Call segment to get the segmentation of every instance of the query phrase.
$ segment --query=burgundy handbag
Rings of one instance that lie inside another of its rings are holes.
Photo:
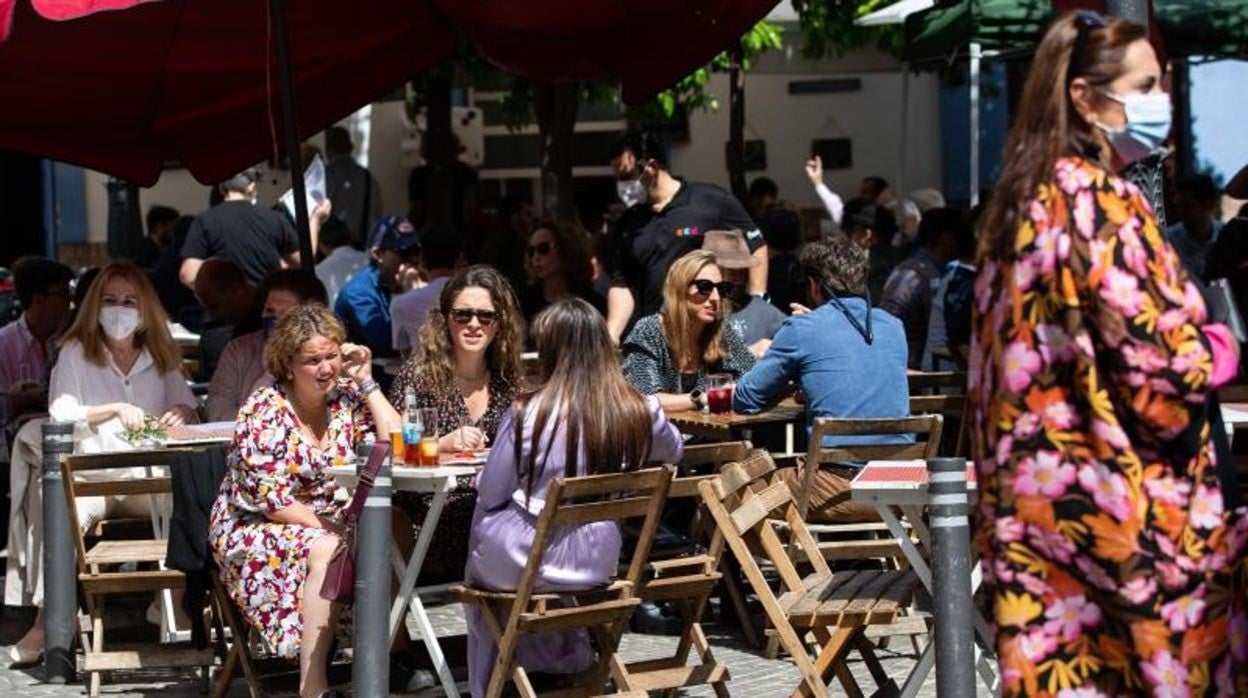
[[[319,592],[321,597],[332,602],[349,602],[353,599],[354,567],[353,553],[355,529],[360,513],[373,487],[377,473],[389,454],[390,446],[389,442],[379,441],[374,444],[362,469],[358,469],[358,482],[351,502],[341,513],[338,522],[341,527],[338,544],[330,560]]]

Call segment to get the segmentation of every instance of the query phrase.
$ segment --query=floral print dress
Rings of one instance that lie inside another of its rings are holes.
[[[346,501],[335,496],[339,489],[324,469],[350,459],[355,444],[373,442],[375,430],[371,412],[355,391],[345,386],[331,393],[327,439],[333,444],[322,452],[303,437],[293,408],[282,386],[263,387],[252,394],[239,410],[233,443],[228,455],[228,471],[211,514],[209,539],[223,584],[248,623],[257,629],[269,650],[285,658],[298,658],[302,632],[300,603],[303,596],[309,548],[328,531],[272,521],[267,516],[298,502],[329,518],[337,514]]]
[[[1248,695],[1248,637],[1241,561],[1246,537],[1245,516],[1225,509],[1204,414],[1213,361],[1203,300],[1159,230],[1147,203],[1135,187],[1084,160],[1067,158],[1057,161],[1051,180],[1040,185],[1016,231],[1012,256],[982,259],[976,283],[970,381],[979,485],[978,546],[991,599],[1004,695],[1089,696]]]

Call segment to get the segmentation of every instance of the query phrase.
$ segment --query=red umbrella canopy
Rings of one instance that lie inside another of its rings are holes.
[[[144,185],[153,185],[166,161],[181,161],[201,183],[217,182],[273,153],[281,141],[277,64],[267,2],[249,0],[0,0],[0,146],[89,167]],[[619,78],[628,102],[646,98],[711,58],[770,10],[777,0],[417,0],[290,0],[286,14],[301,138],[315,133],[449,55],[457,28],[490,60],[524,77],[545,80]]]

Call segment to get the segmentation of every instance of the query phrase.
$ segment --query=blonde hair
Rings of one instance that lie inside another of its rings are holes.
[[[108,363],[106,336],[99,321],[104,289],[113,279],[123,279],[135,287],[141,324],[132,337],[136,349],[147,351],[161,374],[181,369],[182,355],[169,330],[167,316],[146,274],[131,262],[119,261],[106,265],[99,273],[88,289],[73,323],[61,339],[62,345],[70,341],[77,341],[82,345],[84,355],[90,362],[105,367]]]
[[[306,303],[291,309],[279,320],[264,348],[264,362],[266,369],[275,379],[284,384],[291,380],[291,364],[304,343],[316,336],[322,336],[338,344],[345,342],[346,332],[340,320],[322,303]]]
[[[715,255],[710,251],[698,250],[677,259],[669,268],[663,287],[663,307],[660,313],[661,326],[674,364],[680,367],[682,354],[691,350],[706,365],[719,363],[725,356],[725,334],[727,325],[725,321],[731,310],[730,300],[722,297],[716,321],[704,327],[700,335],[693,337],[694,329],[686,305],[690,284],[705,267],[717,266]]]
[[[454,276],[442,289],[437,307],[431,308],[419,332],[419,347],[413,355],[414,375],[423,377],[439,389],[448,389],[454,386],[455,371],[454,366],[455,355],[447,320],[455,299],[462,290],[472,287],[482,288],[489,293],[496,312],[496,333],[486,353],[486,363],[490,372],[510,383],[517,381],[521,375],[524,335],[524,319],[510,284],[496,269],[483,265],[475,265]]]

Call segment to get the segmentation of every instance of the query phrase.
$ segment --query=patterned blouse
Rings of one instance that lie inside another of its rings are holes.
[[[701,366],[693,378],[694,386],[682,385],[682,376],[673,362],[661,324],[660,315],[656,314],[639,319],[622,346],[623,358],[623,369],[627,380],[643,395],[662,393],[678,394],[688,392],[694,388],[705,388],[707,375],[718,373],[730,373],[735,380],[753,367],[755,361],[739,332],[729,322],[724,332],[725,355],[719,365]]]
[[[987,591],[992,594],[997,648],[1003,675],[1003,695],[1248,695],[1248,618],[1241,586],[1248,517],[1226,510],[1212,455],[1205,409],[1213,363],[1204,302],[1159,229],[1147,203],[1136,187],[1082,159],[1066,158],[1056,162],[1052,178],[1039,186],[1014,234],[1014,252],[1004,259],[984,258],[976,283],[969,384],[979,485],[978,541]]]
[[[417,407],[434,409],[438,419],[437,434],[444,435],[462,426],[469,418],[468,406],[459,390],[448,390],[435,386],[424,376],[417,376],[415,362],[410,357],[402,366],[392,386],[390,401],[399,410],[403,410],[405,390],[409,387],[415,388]],[[485,412],[476,424],[492,442],[503,414],[509,408],[516,395],[516,385],[492,370],[488,387],[488,404]]]

